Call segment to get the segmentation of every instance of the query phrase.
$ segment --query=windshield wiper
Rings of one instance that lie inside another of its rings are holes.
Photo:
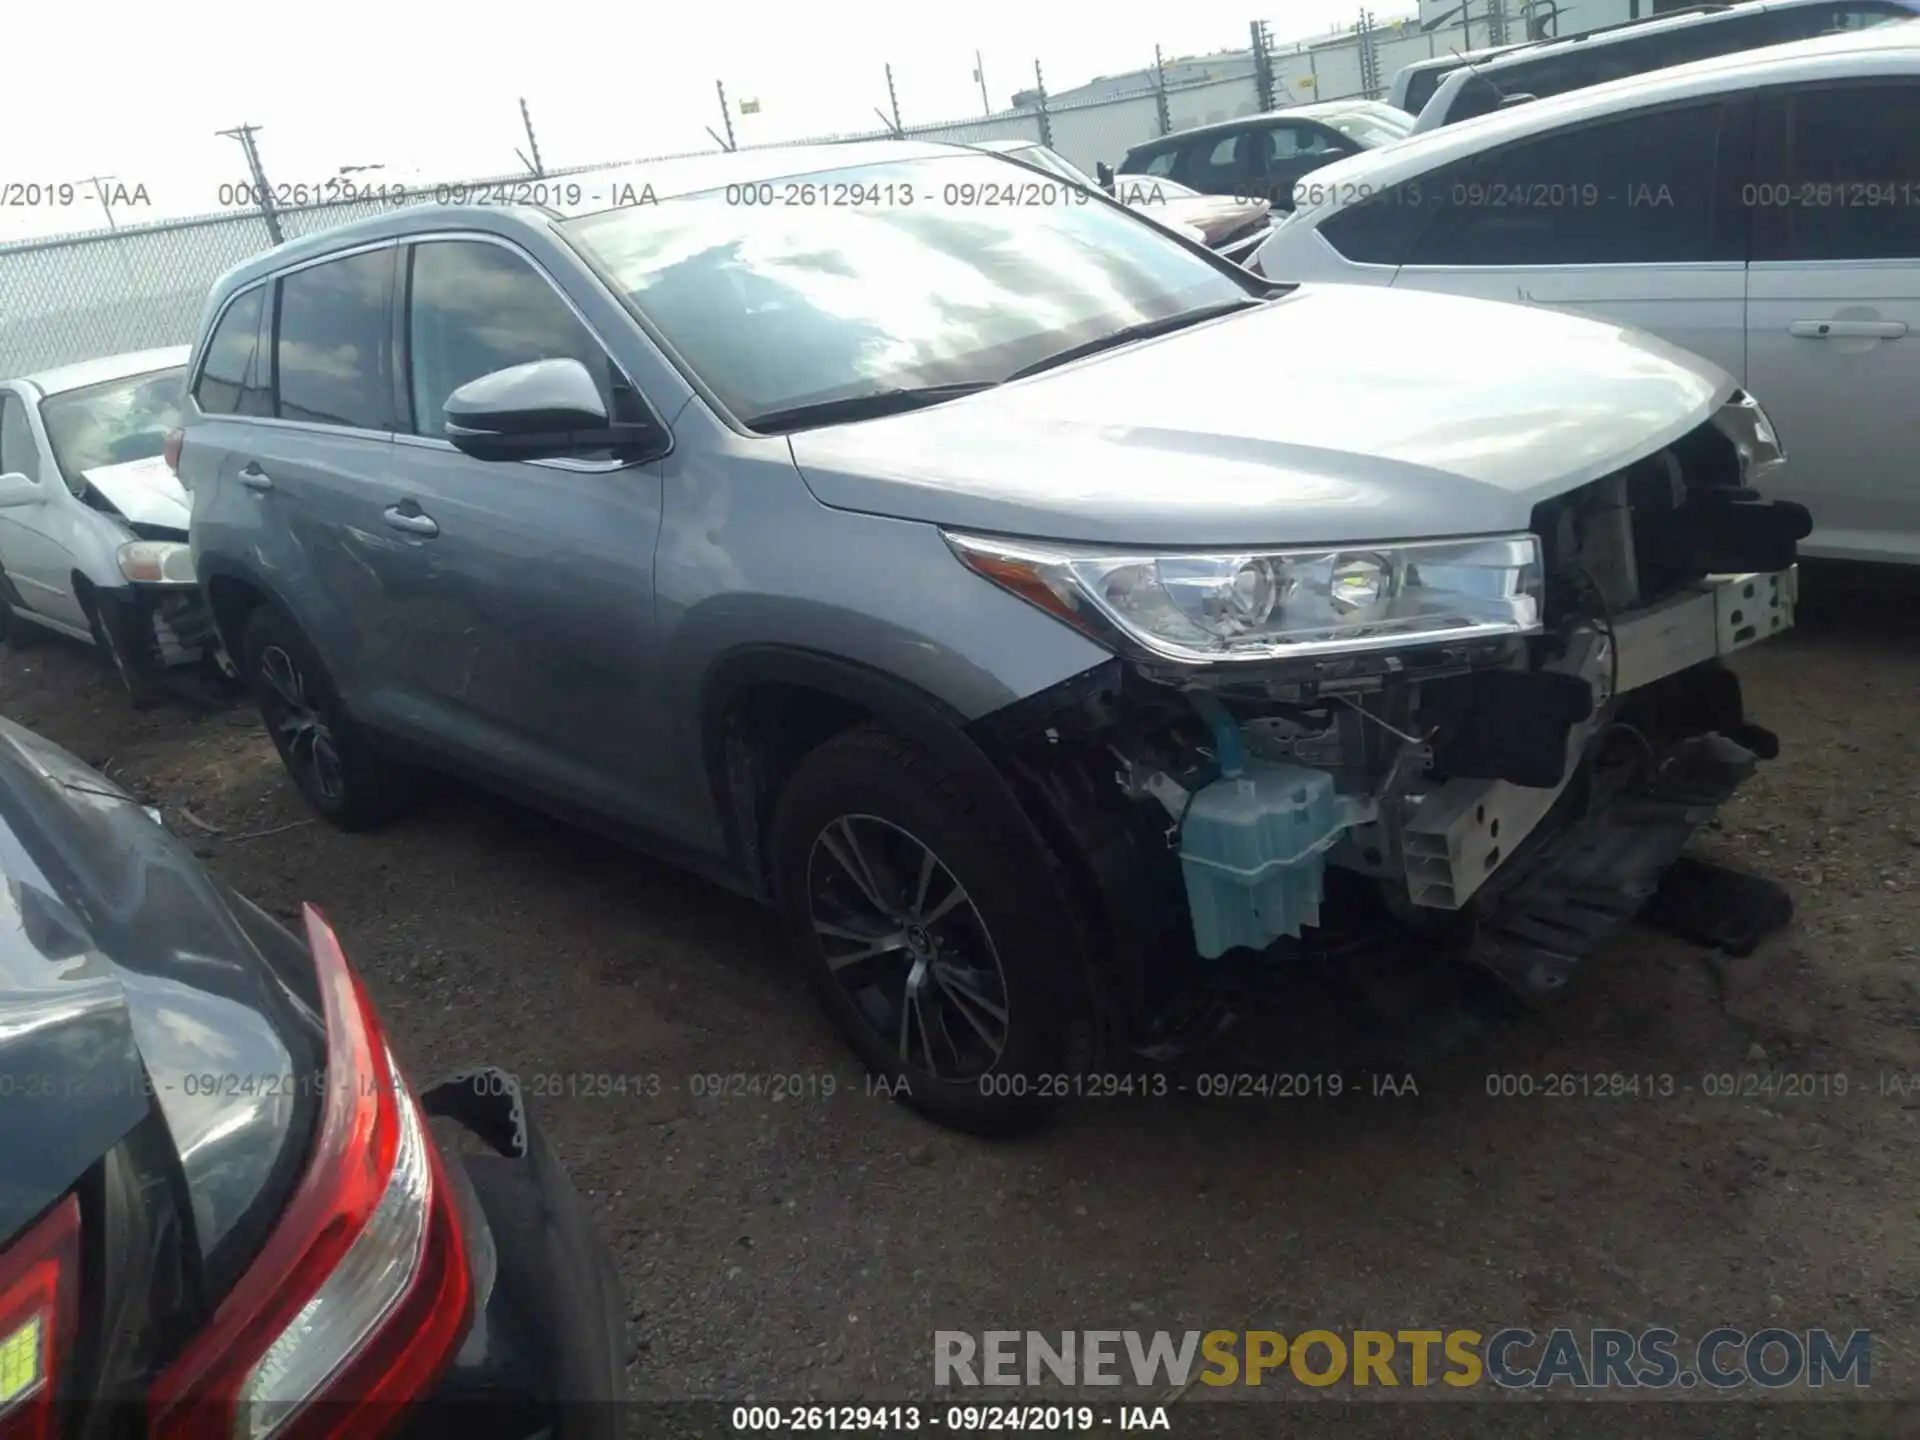
[[[811,426],[851,422],[903,413],[990,388],[1001,382],[984,380],[912,387],[899,387],[776,409],[746,418],[745,423],[755,430],[768,433]]]
[[[1150,338],[1265,303],[1257,299],[1244,298],[1212,304],[1127,326],[1091,340],[1068,347],[1017,369],[1004,378],[1009,381],[1023,378],[1111,348]]]

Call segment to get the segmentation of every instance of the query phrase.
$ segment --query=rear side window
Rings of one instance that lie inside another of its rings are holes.
[[[1433,68],[1415,72],[1409,79],[1405,97],[1405,109],[1416,116],[1432,97],[1441,82],[1452,70],[1442,68]]]
[[[538,359],[577,358],[594,378],[611,417],[633,420],[634,393],[603,349],[550,282],[522,256],[501,246],[478,241],[432,241],[413,247],[408,325],[409,384],[416,434],[437,437],[444,435],[444,404],[455,388],[484,375]]]
[[[1744,259],[1744,232],[1718,222],[1717,161],[1723,106],[1714,102],[1641,113],[1497,147],[1443,181],[1423,185],[1423,202],[1434,210],[1409,264],[1455,266],[1517,266],[1696,262],[1717,259]]]
[[[260,345],[261,316],[267,287],[261,285],[239,296],[226,308],[210,339],[194,394],[201,412],[212,415],[266,416],[272,413],[266,361]]]
[[[1835,261],[1920,258],[1920,80],[1883,82],[1790,90],[1769,96],[1762,110],[1761,151],[1747,195],[1754,202],[1755,260]]]
[[[1404,264],[1428,221],[1432,218],[1459,167],[1446,167],[1429,177],[1399,184],[1336,213],[1320,224],[1319,233],[1338,254],[1355,263],[1391,266]],[[1302,183],[1311,188],[1311,179]]]
[[[20,473],[37,482],[40,478],[38,448],[31,434],[26,406],[15,393],[0,391],[0,473]]]
[[[276,343],[276,412],[279,418],[380,431],[392,430],[391,335],[391,291],[396,249],[389,247],[328,261],[286,274],[280,281]]]

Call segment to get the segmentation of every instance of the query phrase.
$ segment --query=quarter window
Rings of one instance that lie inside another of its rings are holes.
[[[1433,214],[1414,250],[1413,265],[1502,266],[1680,263],[1744,258],[1716,239],[1716,164],[1722,109],[1714,103],[1642,113],[1500,147],[1442,180],[1422,185],[1422,206]]]
[[[276,351],[276,413],[280,418],[372,430],[392,429],[390,313],[394,249],[382,248],[315,265],[287,274],[280,281]]]
[[[20,473],[37,482],[41,479],[38,450],[30,429],[26,407],[17,395],[11,392],[0,393],[0,473]]]
[[[1891,82],[1793,91],[1777,97],[1764,110],[1767,142],[1749,194],[1755,203],[1755,260],[1837,261],[1920,257],[1920,82]]]
[[[240,296],[229,305],[209,341],[206,355],[194,393],[201,412],[210,415],[271,415],[272,409],[266,362],[259,343],[260,325],[266,287],[260,286]]]

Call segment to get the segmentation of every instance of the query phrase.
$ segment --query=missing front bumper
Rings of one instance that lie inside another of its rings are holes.
[[[1424,796],[1403,830],[1403,855],[1408,896],[1416,906],[1445,910],[1460,909],[1495,875],[1546,816],[1572,782],[1591,741],[1607,722],[1606,702],[1643,690],[1667,677],[1739,651],[1791,628],[1797,591],[1797,566],[1780,572],[1713,577],[1668,600],[1610,623],[1569,666],[1570,673],[1585,675],[1595,686],[1596,709],[1586,722],[1568,731],[1566,764],[1556,785],[1531,787],[1503,780],[1455,779]]]

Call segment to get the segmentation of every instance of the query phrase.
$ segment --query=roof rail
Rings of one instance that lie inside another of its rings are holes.
[[[1656,20],[1667,20],[1684,16],[1724,12],[1735,7],[1727,0],[1718,0],[1718,3],[1702,3],[1666,10],[1656,14],[1603,25],[1563,38],[1569,41],[1583,41],[1592,37],[1638,27]]]

